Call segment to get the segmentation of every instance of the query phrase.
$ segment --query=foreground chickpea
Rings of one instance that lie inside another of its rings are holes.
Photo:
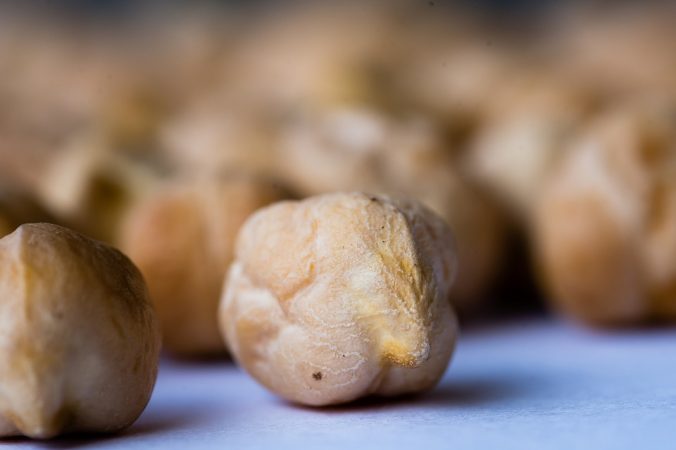
[[[220,310],[221,326],[233,355],[244,368],[270,390],[292,401],[309,405],[326,405],[346,402],[369,395],[391,396],[431,389],[438,381],[449,363],[457,333],[456,320],[448,299],[455,266],[455,259],[450,232],[442,220],[418,204],[357,193],[338,193],[309,198],[301,202],[282,202],[262,210],[250,218],[240,232],[235,261],[231,267]]]
[[[159,345],[159,334],[142,277],[132,263],[118,251],[62,227],[48,224],[28,224],[0,240],[0,317],[3,323],[0,338],[0,436],[24,435],[34,438],[49,438],[68,432],[113,432],[127,427],[138,418],[150,398],[157,372]]]
[[[640,107],[614,111],[600,118],[573,149],[551,181],[541,200],[535,228],[539,259],[550,290],[550,297],[562,311],[575,318],[592,324],[609,325],[637,324],[649,320],[676,320],[676,136],[673,125],[674,112],[652,105],[646,109]]]
[[[124,228],[123,246],[145,277],[162,326],[164,342],[167,349],[174,354],[189,357],[201,357],[225,353],[225,345],[219,331],[216,315],[224,278],[233,256],[235,236],[248,216],[259,208],[284,198],[284,191],[274,184],[256,179],[242,176],[232,176],[227,178],[192,181],[177,181],[162,188],[132,210],[130,217]]]

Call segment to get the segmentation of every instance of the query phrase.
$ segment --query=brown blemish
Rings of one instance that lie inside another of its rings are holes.
[[[318,381],[322,380],[323,376],[324,375],[320,372],[316,372],[312,374],[312,376],[313,378]]]

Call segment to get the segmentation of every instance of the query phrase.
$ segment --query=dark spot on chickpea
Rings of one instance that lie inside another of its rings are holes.
[[[324,375],[320,372],[316,372],[312,374],[312,376],[313,378],[318,381],[322,380],[323,376]]]

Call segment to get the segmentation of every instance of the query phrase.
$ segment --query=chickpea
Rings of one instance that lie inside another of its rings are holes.
[[[455,258],[451,233],[442,220],[417,203],[358,193],[335,193],[310,198],[300,202],[281,202],[259,211],[248,220],[239,234],[235,260],[231,267],[219,314],[221,327],[234,357],[250,374],[270,390],[294,402],[317,406],[348,402],[367,395],[391,396],[422,391],[434,387],[449,363],[457,334],[456,318],[448,300],[455,267]]]
[[[536,220],[535,233],[540,263],[553,300],[558,308],[572,317],[592,324],[607,325],[636,324],[650,319],[663,320],[676,320],[676,151],[672,109],[649,104],[620,108],[599,118],[574,147],[547,187],[541,199]]]
[[[285,197],[285,191],[271,182],[235,175],[223,178],[194,180],[176,180],[159,189],[131,211],[123,232],[123,247],[140,269],[148,283],[151,295],[162,326],[165,346],[172,353],[186,357],[214,356],[225,352],[225,346],[218,328],[216,314],[224,277],[233,257],[235,237],[241,225],[257,209]]]
[[[0,317],[2,321],[0,340],[0,437],[21,435],[43,439],[71,432],[111,432],[121,430],[134,422],[145,408],[152,392],[157,372],[160,342],[158,328],[141,275],[129,260],[118,251],[67,229],[52,224],[27,224],[0,240]]]

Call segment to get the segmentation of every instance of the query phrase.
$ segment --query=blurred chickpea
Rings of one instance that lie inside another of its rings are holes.
[[[663,96],[665,92],[674,93],[676,88],[676,56],[672,44],[676,38],[676,33],[673,26],[673,8],[666,7],[666,3],[628,3],[617,8],[585,8],[582,3],[571,9],[568,14],[559,16],[560,21],[550,34],[546,36],[552,63],[557,72],[579,83],[584,83],[598,93],[611,99],[630,93],[635,94],[653,91]]]
[[[200,357],[218,355],[225,352],[225,347],[217,325],[216,313],[225,275],[233,257],[235,238],[243,222],[257,209],[285,197],[284,191],[275,185],[265,181],[243,176],[231,176],[226,178],[194,181],[174,181],[163,187],[134,208],[124,227],[122,246],[141,270],[148,283],[151,295],[160,319],[166,348],[176,355],[187,357]]]
[[[602,325],[636,324],[648,320],[676,320],[676,134],[674,126],[674,108],[653,104],[632,104],[626,108],[620,108],[601,117],[589,128],[554,175],[543,194],[539,205],[535,230],[539,260],[553,303],[565,313],[581,321]]]
[[[475,128],[480,125],[496,94],[505,83],[506,79],[521,75],[520,64],[523,56],[507,46],[478,44],[473,34],[479,32],[463,30],[460,36],[438,36],[436,42],[426,42],[420,47],[415,47],[415,51],[407,58],[406,63],[399,66],[396,74],[398,94],[408,103],[427,112],[442,122],[449,132],[461,138],[472,133]]]
[[[229,171],[241,171],[269,177],[276,177],[276,171],[273,136],[275,128],[274,122],[266,112],[239,105],[235,108],[224,99],[213,99],[211,95],[208,99],[197,99],[195,103],[169,119],[161,126],[160,139],[166,160],[181,173],[190,176],[212,176]]]
[[[75,137],[70,146],[58,154],[41,181],[39,189],[40,196],[46,206],[57,218],[98,239],[111,243],[117,243],[121,225],[127,213],[133,205],[154,189],[160,179],[160,175],[153,167],[137,163],[120,152],[110,147],[108,142],[103,136],[96,134]]]
[[[236,258],[231,268],[220,310],[220,324],[233,355],[247,371],[270,390],[294,402],[317,406],[347,402],[368,395],[390,396],[430,389],[438,382],[449,362],[457,334],[455,316],[447,300],[455,269],[452,234],[442,220],[417,203],[358,193],[337,193],[310,198],[300,202],[281,202],[260,211],[248,220],[238,237]]]
[[[394,31],[390,13],[394,6],[384,9],[375,4],[323,3],[289,6],[273,15],[263,15],[252,20],[250,29],[241,36],[240,42],[226,60],[221,85],[233,96],[246,102],[261,105],[266,109],[280,109],[284,110],[308,103],[337,104],[346,101],[362,100],[375,96],[380,86],[372,86],[370,67],[378,64],[384,55],[393,51],[393,46],[386,44]]]
[[[0,315],[2,322],[0,341],[0,437],[21,435],[42,439],[73,432],[115,432],[127,427],[138,418],[149,400],[157,374],[160,340],[158,327],[141,274],[125,256],[108,246],[61,227],[49,224],[26,224],[0,240]]]
[[[280,133],[279,156],[280,171],[286,182],[303,195],[310,195],[347,189],[377,190],[377,186],[383,183],[380,167],[383,155],[387,150],[388,133],[394,129],[384,117],[367,108],[333,108],[302,112],[284,125]]]
[[[522,227],[529,224],[538,193],[564,154],[571,138],[575,135],[590,106],[591,100],[580,90],[562,81],[555,80],[552,75],[524,73],[516,80],[506,81],[487,109],[485,119],[478,129],[465,158],[465,168],[470,176],[483,186],[508,210],[513,220]]]

